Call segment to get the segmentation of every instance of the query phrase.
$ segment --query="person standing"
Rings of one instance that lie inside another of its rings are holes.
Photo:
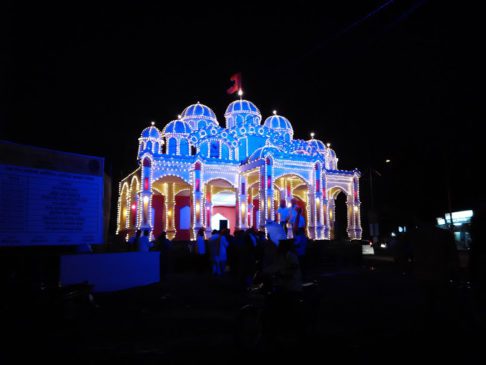
[[[142,234],[138,240],[137,247],[136,247],[138,252],[149,252],[150,248],[149,232],[148,230],[144,230]]]
[[[212,266],[212,271],[213,275],[218,276],[223,275],[225,270],[227,258],[227,252],[228,242],[225,236],[219,231],[213,230],[211,238],[209,240],[209,248]]]
[[[290,210],[286,205],[286,204],[285,200],[281,200],[280,206],[277,211],[279,220],[279,223],[284,229],[286,235],[288,230],[287,228],[287,224],[290,218]]]
[[[200,228],[198,231],[196,241],[195,247],[196,261],[197,270],[200,272],[204,271],[206,267],[207,263],[207,254],[204,228]]]
[[[229,233],[227,229],[223,229],[220,233],[219,255],[219,267],[218,272],[219,270],[219,275],[223,275],[225,273],[228,256],[227,254],[229,245],[229,241],[227,237],[228,237]]]
[[[303,216],[303,210],[299,206],[296,210],[297,214],[295,218],[293,226],[294,238],[294,243],[296,251],[297,256],[299,260],[301,271],[305,274],[306,263],[305,265],[305,260],[308,241],[305,231],[305,220]]]

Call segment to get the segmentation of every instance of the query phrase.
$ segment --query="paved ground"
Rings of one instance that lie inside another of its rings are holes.
[[[318,308],[315,322],[316,333],[302,345],[292,342],[286,343],[273,352],[262,354],[245,353],[236,347],[234,339],[236,318],[240,307],[249,300],[236,285],[232,277],[215,278],[207,274],[199,274],[189,271],[170,275],[160,284],[116,293],[95,295],[96,308],[86,313],[74,307],[65,307],[63,318],[55,311],[38,310],[35,302],[27,305],[23,316],[13,315],[6,319],[3,363],[20,361],[33,354],[36,358],[59,359],[66,363],[110,363],[114,361],[125,363],[192,363],[194,359],[205,362],[246,363],[268,356],[274,359],[279,356],[318,357],[320,364],[331,357],[346,362],[372,363],[383,362],[391,363],[423,360],[427,357],[467,360],[476,358],[476,364],[481,354],[477,347],[479,326],[473,315],[469,292],[466,287],[452,290],[452,310],[435,322],[426,324],[420,314],[422,309],[419,292],[412,277],[398,271],[389,259],[366,258],[360,266],[323,267],[311,273],[312,278],[319,281]]]

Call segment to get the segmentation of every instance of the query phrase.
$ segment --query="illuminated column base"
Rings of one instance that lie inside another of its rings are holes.
[[[174,213],[175,205],[169,205],[169,212],[171,212],[168,216],[169,225],[166,234],[167,232],[167,237],[169,240],[173,240],[175,237],[177,232],[175,227],[174,220]]]
[[[248,217],[247,205],[246,201],[247,201],[246,195],[240,195],[239,198],[240,205],[236,207],[240,210],[238,217],[240,222],[238,229],[239,228],[240,230],[244,230],[248,229],[247,221]]]
[[[311,239],[316,239],[316,235],[315,216],[316,206],[315,198],[313,193],[308,193],[308,202],[307,206],[309,210],[309,223],[307,228],[309,237]]]
[[[350,219],[351,223],[348,227],[348,235],[351,240],[361,240],[362,236],[362,230],[360,220],[360,204],[359,202],[350,205]]]
[[[335,212],[334,207],[335,209],[335,203],[333,199],[329,199],[328,204],[328,222],[329,232],[328,236],[330,240],[335,239],[335,224],[334,226],[335,218]]]
[[[175,221],[175,206],[174,187],[174,183],[170,183],[168,184],[167,197],[167,238],[170,240],[174,239],[176,234]]]
[[[206,233],[206,237],[210,237],[211,235],[212,230],[211,219],[213,215],[212,204],[213,203],[206,203],[206,207],[207,211],[206,212],[207,216],[206,229],[205,228]]]
[[[152,217],[153,219],[150,209],[150,204],[152,193],[149,191],[145,191],[140,194],[140,199],[139,201],[143,203],[140,206],[141,210],[142,208],[141,215],[141,222],[139,228],[142,230],[147,230],[151,231],[153,226]]]
[[[361,240],[362,236],[362,230],[360,229],[356,229],[357,228],[353,229],[348,229],[347,231],[348,235],[351,240]]]

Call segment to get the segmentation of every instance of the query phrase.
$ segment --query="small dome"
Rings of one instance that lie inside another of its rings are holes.
[[[286,118],[282,116],[278,115],[275,114],[267,118],[264,123],[265,126],[278,132],[291,133],[289,134],[293,135],[293,128],[289,120]]]
[[[251,101],[245,100],[236,100],[229,104],[227,108],[225,113],[225,117],[226,117],[232,114],[236,114],[240,113],[251,114],[260,116],[261,114],[258,108]]]
[[[330,148],[327,148],[328,157],[332,158],[336,158],[336,154],[334,150]]]
[[[205,105],[198,103],[190,105],[191,106],[186,107],[182,113],[181,118],[182,120],[193,119],[202,119],[209,120],[217,124],[217,119],[215,113],[210,108]]]
[[[325,144],[321,141],[316,139],[312,139],[308,141],[308,144],[312,147],[313,147],[320,153],[325,153],[326,149],[326,148]]]
[[[161,138],[161,134],[160,130],[153,125],[149,127],[148,127],[143,130],[141,134],[141,138],[152,138],[157,139]]]
[[[275,157],[280,155],[282,151],[277,148],[278,147],[270,146],[263,146],[265,147],[261,147],[254,151],[248,159],[249,162],[252,162],[265,157],[265,156],[269,154]]]
[[[164,127],[163,132],[165,134],[186,134],[186,135],[191,133],[191,129],[189,124],[181,120],[174,120],[170,122]]]

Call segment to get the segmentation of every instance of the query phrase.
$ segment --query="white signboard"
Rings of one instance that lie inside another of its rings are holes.
[[[0,246],[64,245],[94,244],[103,242],[103,177],[94,175],[82,174],[19,166],[0,164]]]

